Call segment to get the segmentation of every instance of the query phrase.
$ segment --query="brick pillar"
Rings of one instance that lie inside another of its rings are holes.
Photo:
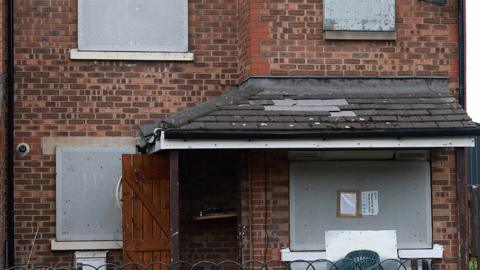
[[[280,249],[289,245],[289,212],[288,189],[288,151],[275,151],[253,150],[247,154],[248,160],[242,178],[242,224],[247,227],[243,243],[243,260],[248,260],[263,261],[280,260]]]
[[[449,270],[458,269],[458,242],[457,219],[456,190],[456,172],[455,153],[454,149],[444,149],[442,150],[433,150],[431,155],[432,173],[432,210],[433,232],[433,242],[444,246],[444,259],[436,263],[436,270]]]
[[[241,0],[239,14],[240,27],[239,32],[239,48],[240,54],[239,56],[241,75],[244,79],[250,76],[255,76],[270,75],[270,69],[268,57],[262,52],[262,44],[270,40],[268,16],[269,12],[268,7],[268,1],[260,0]]]

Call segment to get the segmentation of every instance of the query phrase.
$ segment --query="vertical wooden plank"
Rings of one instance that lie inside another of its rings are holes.
[[[169,159],[170,159],[170,216],[171,248],[171,252],[170,257],[171,261],[177,261],[180,259],[179,254],[179,151],[171,151]]]
[[[133,208],[134,214],[133,212],[134,219],[134,223],[133,221],[134,226],[133,241],[141,240],[143,237],[143,211],[144,207],[141,202],[138,194],[134,193],[133,204],[134,202]],[[144,169],[143,164],[143,155],[135,155],[134,158],[135,176],[133,180],[137,185],[141,186],[143,182],[140,172]],[[142,262],[141,261],[142,265],[144,262],[143,258],[145,253],[141,252],[136,254]]]
[[[122,211],[123,236],[124,246],[124,250],[128,249],[128,244],[131,242],[133,233],[132,229],[133,223],[132,202],[131,204],[132,198],[132,192],[131,188],[127,185],[123,184],[122,187],[122,196],[123,200]],[[126,154],[122,156],[122,176],[123,178],[127,177],[128,172],[132,169],[132,155]],[[124,261],[130,261],[127,257],[126,253],[124,253]]]
[[[143,236],[142,240],[153,240],[152,227],[154,220],[151,215],[146,206],[144,204],[143,209]],[[142,181],[141,185],[144,193],[149,200],[153,201],[153,195],[152,188],[154,183],[160,180],[148,177],[145,177]],[[144,168],[148,169],[155,168],[154,160],[151,158],[144,158]],[[147,250],[144,254],[144,261],[146,265],[152,262],[152,252]]]
[[[162,181],[158,181],[153,183],[152,190],[153,196],[152,200],[155,206],[160,206],[161,210],[164,211],[164,210],[161,206],[161,199],[163,198],[163,194],[161,189],[162,183]],[[162,237],[162,233],[161,229],[159,225],[153,222],[152,235],[154,239],[158,239]],[[152,255],[152,260],[155,262],[162,262],[161,251],[155,251]],[[154,165],[152,166],[159,168],[161,164],[161,159],[155,159],[154,161],[153,159]],[[157,264],[153,266],[153,270],[161,270],[161,266]]]

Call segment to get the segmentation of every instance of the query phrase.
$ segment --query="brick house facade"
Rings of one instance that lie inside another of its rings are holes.
[[[15,233],[16,263],[25,264],[32,248],[33,254],[30,263],[47,264],[72,263],[73,255],[72,251],[51,251],[50,240],[55,238],[56,203],[55,194],[55,155],[45,150],[45,138],[61,138],[136,137],[138,125],[163,117],[219,95],[229,88],[252,76],[385,77],[449,77],[449,90],[456,94],[458,90],[458,78],[457,1],[448,1],[444,7],[413,0],[396,0],[396,41],[326,41],[323,36],[323,0],[317,0],[220,0],[216,1],[200,0],[189,1],[189,51],[194,54],[195,60],[190,62],[156,61],[135,61],[71,60],[69,50],[77,48],[77,1],[59,0],[44,1],[16,0],[15,5],[15,144],[26,142],[33,148],[28,156],[15,158]],[[238,245],[236,224],[218,224],[218,228],[203,224],[192,224],[187,220],[181,220],[180,228],[189,228],[187,233],[181,236],[181,253],[185,260],[246,258],[261,259],[280,259],[279,249],[289,245],[287,152],[274,150],[269,156],[270,187],[264,195],[262,156],[266,152],[254,151],[246,153],[254,161],[249,169],[253,175],[260,175],[249,185],[242,176],[240,190],[229,190],[225,195],[236,193],[241,200],[242,224],[249,223],[247,216],[253,214],[252,237]],[[444,259],[438,262],[438,269],[458,269],[458,246],[455,155],[452,149],[432,150],[433,240],[445,247]],[[185,171],[184,182],[194,182],[188,176],[214,171],[215,167],[205,170],[197,164],[189,163],[193,168]],[[210,179],[213,186],[232,170],[226,164],[223,172]],[[121,261],[120,252],[110,252],[110,261]],[[267,247],[263,228],[265,221],[268,225],[269,242]],[[251,188],[253,208],[249,210],[247,194]],[[189,202],[184,202],[181,212],[191,212]],[[268,201],[267,213],[261,206],[263,201]],[[38,227],[39,233],[34,246],[31,245]],[[195,187],[184,191],[195,193]],[[220,202],[227,199],[218,196]],[[205,167],[210,165],[205,158]],[[218,240],[208,243],[213,238]]]

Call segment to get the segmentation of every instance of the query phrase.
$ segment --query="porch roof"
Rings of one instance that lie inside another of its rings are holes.
[[[140,127],[141,134],[148,142],[154,134],[163,131],[165,138],[170,139],[186,138],[191,139],[228,139],[321,138],[367,138],[390,137],[402,138],[409,137],[471,136],[480,134],[480,127],[474,123],[458,103],[448,87],[448,78],[390,78],[386,79],[372,78],[292,78],[256,77],[247,80],[239,86],[212,100],[173,114],[162,120]]]

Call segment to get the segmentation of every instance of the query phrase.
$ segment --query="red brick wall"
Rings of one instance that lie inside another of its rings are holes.
[[[451,149],[432,151],[432,192],[433,238],[435,243],[443,245],[445,249],[444,254],[445,259],[434,269],[457,269],[458,257],[458,243],[457,216],[456,193],[456,184],[457,180],[456,171],[456,162],[455,151]]]
[[[5,93],[6,89],[6,56],[6,28],[6,0],[0,0],[0,87],[3,87],[2,92],[3,96],[0,97],[0,169],[0,243],[5,243],[4,242],[6,238],[6,230],[5,226],[6,222],[5,218],[6,216],[6,204],[5,200],[6,196],[6,128],[6,97]],[[4,266],[4,245],[0,244],[0,266]]]
[[[250,170],[245,170],[242,175],[242,224],[247,226],[249,230],[242,241],[244,260],[280,260],[280,250],[289,246],[289,174],[288,151],[272,151],[254,150],[249,153],[250,161],[245,163]],[[449,270],[457,269],[458,258],[457,231],[456,184],[455,151],[450,149],[432,151],[432,199],[433,239],[434,243],[443,245],[445,249],[444,258],[436,263],[436,269]]]
[[[415,0],[397,0],[396,22],[397,41],[325,41],[323,35],[323,0],[289,0],[273,1],[249,0],[254,12],[250,12],[252,33],[251,60],[252,66],[257,62],[256,68],[252,68],[250,75],[277,75],[350,76],[449,76],[452,82],[451,89],[456,91],[458,72],[457,47],[457,1],[447,1],[446,5],[441,7]]]
[[[41,154],[41,138],[53,136],[136,136],[138,124],[157,118],[217,95],[230,86],[238,83],[237,0],[210,1],[206,0],[189,1],[189,48],[195,55],[195,62],[185,63],[163,62],[87,61],[69,61],[69,49],[76,48],[77,23],[77,1],[67,0],[40,1],[34,0],[16,0],[16,108],[16,143],[27,142],[33,147],[31,153],[26,158],[17,158],[15,166],[16,252],[17,263],[25,263],[30,250],[35,230],[38,224],[40,229],[33,255],[33,263],[54,263],[64,261],[72,262],[72,252],[50,252],[49,241],[55,234],[55,156]]]
[[[248,153],[247,159],[244,163],[244,170],[242,174],[241,184],[242,212],[242,225],[246,226],[247,230],[242,242],[243,250],[243,258],[245,261],[252,260],[264,261],[275,260],[280,260],[280,248],[289,247],[289,177],[288,152],[283,150],[271,151],[257,150],[253,150]]]

